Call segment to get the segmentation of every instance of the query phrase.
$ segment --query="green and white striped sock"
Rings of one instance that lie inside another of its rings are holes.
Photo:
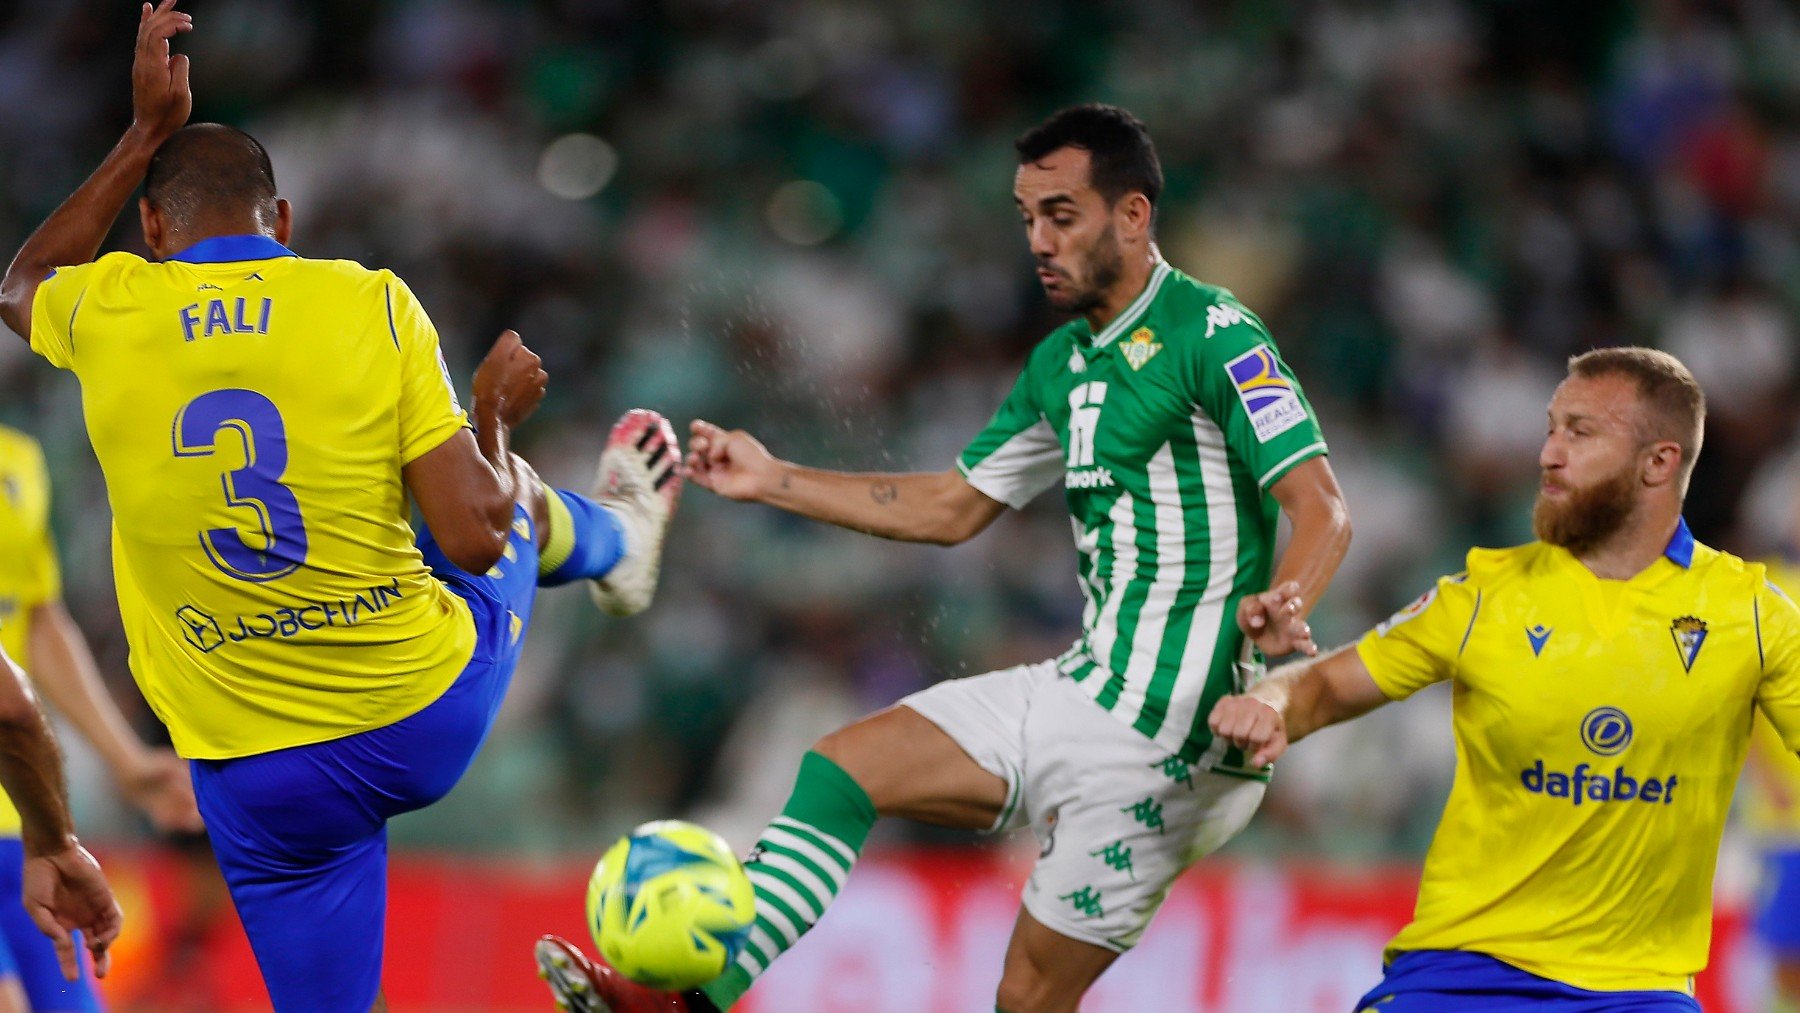
[[[732,969],[700,990],[720,1010],[728,1010],[749,988],[754,979],[813,926],[841,890],[877,817],[874,805],[860,785],[835,762],[813,751],[804,755],[794,790],[783,811],[763,833],[745,866],[755,891],[757,917],[747,944]]]

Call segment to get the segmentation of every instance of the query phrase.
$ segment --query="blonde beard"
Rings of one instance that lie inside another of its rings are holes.
[[[1534,533],[1542,541],[1563,547],[1576,555],[1580,555],[1606,542],[1627,525],[1637,508],[1639,485],[1635,468],[1627,468],[1587,486],[1569,489],[1565,500],[1559,503],[1548,499],[1540,492],[1534,505],[1532,521]]]

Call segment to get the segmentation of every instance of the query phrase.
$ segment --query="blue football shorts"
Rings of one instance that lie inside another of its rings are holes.
[[[1426,950],[1401,953],[1387,967],[1383,981],[1356,1003],[1356,1013],[1629,1013],[1700,1013],[1701,1007],[1693,997],[1674,991],[1631,991],[1607,992],[1582,989],[1532,974],[1484,954],[1462,951]]]
[[[1800,847],[1773,848],[1764,854],[1764,881],[1761,900],[1754,925],[1756,935],[1774,956],[1781,959],[1800,959]]]
[[[473,656],[453,684],[433,703],[394,724],[331,741],[240,758],[190,761],[196,795],[217,857],[277,1013],[367,1013],[379,993],[386,913],[387,819],[432,804],[449,792],[471,763],[497,715],[518,660],[536,589],[538,555],[526,510],[517,507],[509,557],[486,575],[471,575],[450,562],[427,530],[418,544],[432,573],[469,604],[477,634]]]

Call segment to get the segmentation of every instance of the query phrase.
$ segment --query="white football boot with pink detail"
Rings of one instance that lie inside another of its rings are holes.
[[[649,606],[657,587],[665,535],[684,483],[680,448],[670,422],[657,412],[636,408],[626,413],[613,427],[599,462],[592,498],[615,513],[624,532],[624,553],[605,577],[590,582],[591,597],[604,613],[621,617],[635,615]]]

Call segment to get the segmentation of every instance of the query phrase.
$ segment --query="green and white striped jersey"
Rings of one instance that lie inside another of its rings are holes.
[[[1279,507],[1267,490],[1291,469],[1327,449],[1311,407],[1262,322],[1224,289],[1203,284],[1159,261],[1144,292],[1097,335],[1082,317],[1054,331],[1034,349],[1011,393],[957,462],[972,487],[1017,509],[1061,478],[1073,523],[1085,609],[1082,636],[1058,662],[1103,708],[1189,762],[1207,769],[1256,775],[1241,752],[1213,741],[1206,721],[1216,699],[1241,689],[1262,661],[1235,624],[1239,598],[1268,588],[1273,564]]]

